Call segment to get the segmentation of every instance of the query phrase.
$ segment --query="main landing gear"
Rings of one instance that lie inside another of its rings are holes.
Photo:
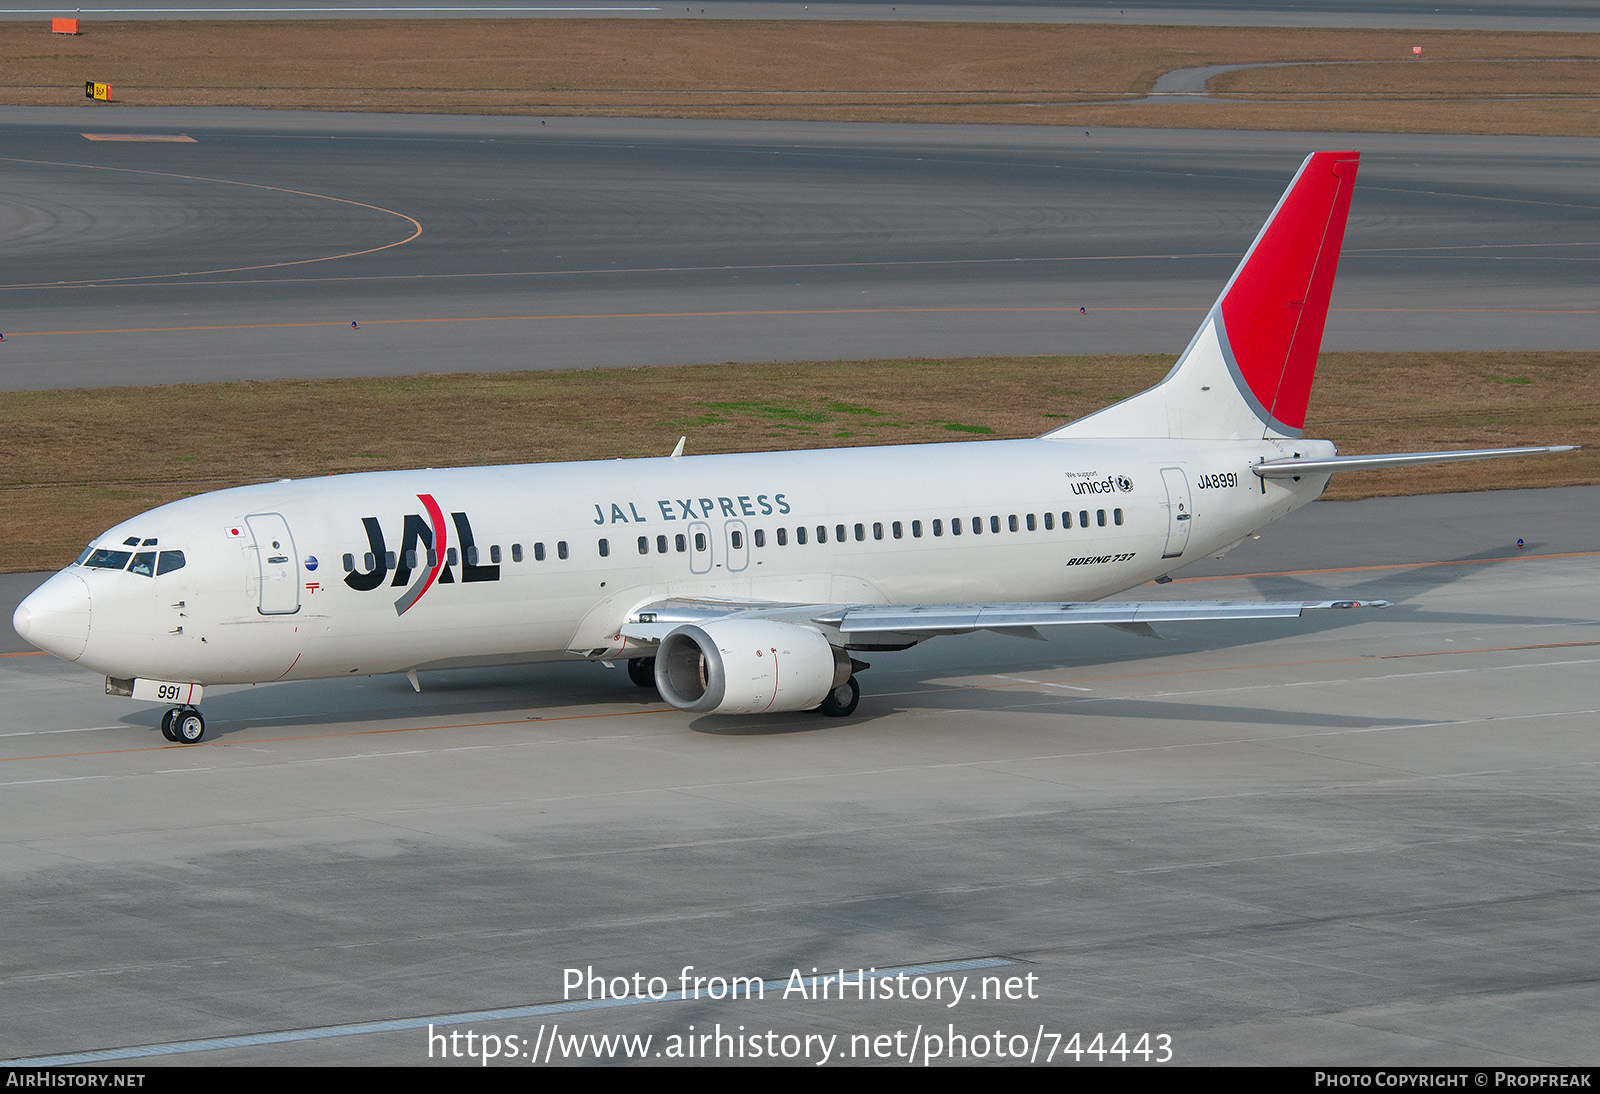
[[[832,689],[816,709],[819,713],[832,717],[846,717],[854,713],[860,700],[860,687],[853,674],[844,683]]]
[[[198,743],[206,732],[204,720],[197,708],[185,706],[170,708],[162,715],[161,732],[168,741],[183,744]]]
[[[632,683],[641,688],[656,688],[654,672],[655,658],[650,657],[628,659],[626,663],[628,674]]]

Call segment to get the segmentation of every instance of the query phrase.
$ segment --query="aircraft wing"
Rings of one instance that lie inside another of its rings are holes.
[[[1310,609],[1390,606],[1387,601],[1334,600],[1271,602],[1249,601],[1185,601],[949,604],[851,607],[836,615],[814,617],[814,622],[838,625],[841,633],[888,632],[925,635],[952,634],[981,629],[1027,628],[1084,624],[1131,625],[1178,621],[1293,618]]]
[[[1026,634],[1034,628],[1098,623],[1144,633],[1152,622],[1293,618],[1308,610],[1391,606],[1382,600],[1266,601],[1193,601],[923,604],[913,605],[820,605],[673,599],[646,605],[635,611],[620,632],[630,638],[658,642],[677,626],[726,618],[764,619],[836,630],[844,637],[903,635],[916,639],[986,630]]]

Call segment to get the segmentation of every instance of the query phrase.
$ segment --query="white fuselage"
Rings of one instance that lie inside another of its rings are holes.
[[[154,549],[183,551],[183,566],[157,575],[79,563],[50,580],[83,583],[89,596],[82,647],[51,650],[107,676],[214,684],[381,673],[431,667],[630,655],[622,624],[637,606],[671,597],[829,605],[1097,599],[1133,587],[1197,558],[1209,556],[1321,494],[1327,475],[1264,482],[1249,469],[1262,460],[1333,452],[1327,442],[1183,440],[1037,440],[375,473],[259,484],[174,502],[116,526],[95,542],[99,548],[156,540]]]

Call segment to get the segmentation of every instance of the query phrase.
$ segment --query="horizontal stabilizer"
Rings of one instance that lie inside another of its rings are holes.
[[[1572,451],[1581,446],[1558,445],[1552,446],[1362,455],[1350,455],[1316,458],[1289,458],[1266,461],[1255,466],[1251,469],[1261,478],[1283,478],[1322,472],[1365,470],[1471,460]]]

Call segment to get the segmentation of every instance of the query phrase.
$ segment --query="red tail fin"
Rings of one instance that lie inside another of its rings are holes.
[[[1053,432],[1048,437],[1144,437],[1244,439],[1273,435],[1299,437],[1304,422],[1359,159],[1356,152],[1317,152],[1307,158],[1172,371],[1157,386]]]
[[[1297,432],[1303,426],[1360,155],[1354,152],[1320,152],[1310,155],[1217,302],[1240,375],[1275,424]]]

